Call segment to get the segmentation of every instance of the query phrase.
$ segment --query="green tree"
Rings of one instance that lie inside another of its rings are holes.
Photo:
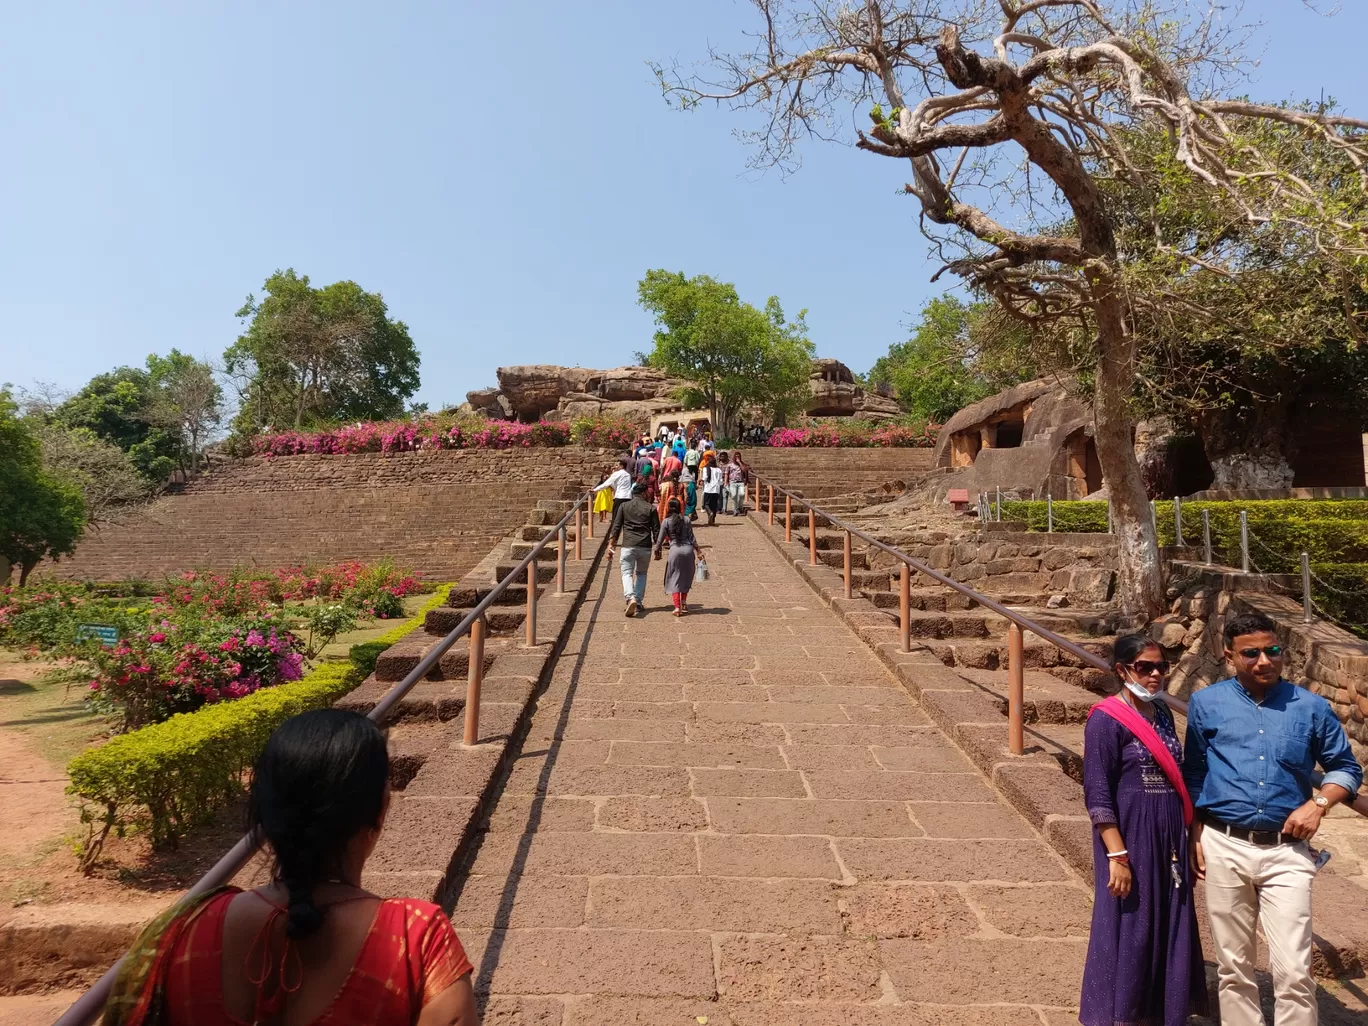
[[[86,523],[85,507],[80,488],[74,483],[57,478],[43,467],[40,443],[28,424],[19,416],[17,407],[7,390],[0,390],[0,583],[8,582],[13,565],[20,568],[20,585],[25,584],[33,568],[44,558],[58,558],[73,552]]]
[[[770,297],[763,311],[740,299],[734,286],[701,274],[690,279],[682,273],[651,269],[638,284],[638,303],[654,315],[658,326],[648,364],[693,383],[681,398],[689,405],[708,408],[719,435],[733,434],[744,407],[758,407],[777,421],[790,414],[806,400],[808,375],[813,348],[807,334],[804,310],[793,320],[786,319],[777,297]]]
[[[270,426],[302,426],[338,420],[401,417],[406,400],[418,389],[420,356],[404,322],[390,319],[382,296],[362,290],[355,282],[343,281],[320,288],[312,287],[308,278],[290,269],[278,271],[264,282],[262,300],[251,295],[236,315],[247,323],[245,331],[225,353],[225,369],[238,380],[242,402],[233,427],[244,434]]]
[[[184,354],[173,348],[167,356],[149,355],[147,363],[151,386],[151,401],[146,415],[151,423],[177,438],[182,470],[190,476],[198,474],[200,460],[205,444],[222,419],[222,390],[209,363]]]
[[[1015,354],[1009,361],[998,357],[1020,345],[1027,332],[1020,324],[1003,317],[994,305],[982,302],[966,303],[954,296],[938,296],[926,302],[910,340],[892,345],[886,355],[878,359],[865,378],[871,385],[889,384],[903,409],[919,419],[941,424],[963,407],[1032,376],[1033,366]]]
[[[133,367],[120,367],[111,372],[96,375],[78,392],[52,410],[51,419],[67,429],[85,429],[114,444],[127,453],[141,475],[150,483],[160,485],[168,479],[178,463],[178,440],[173,434],[154,424],[150,415],[155,400],[152,376],[147,370]]]

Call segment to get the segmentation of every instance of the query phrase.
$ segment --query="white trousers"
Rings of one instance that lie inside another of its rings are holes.
[[[1312,935],[1311,888],[1316,869],[1306,841],[1263,848],[1228,836],[1209,826],[1201,834],[1206,864],[1205,894],[1218,968],[1219,996],[1222,1026],[1264,1026],[1254,971],[1256,952],[1256,922],[1261,925],[1269,950],[1275,997],[1275,1026],[1317,1026],[1316,984],[1311,974]]]

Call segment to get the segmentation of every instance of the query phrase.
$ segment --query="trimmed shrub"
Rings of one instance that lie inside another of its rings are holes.
[[[874,425],[866,421],[837,419],[811,422],[807,427],[776,428],[770,434],[765,444],[771,447],[836,447],[929,448],[934,447],[939,427],[931,423],[887,423]]]
[[[81,819],[89,831],[81,848],[82,868],[91,868],[111,830],[123,831],[130,823],[146,829],[155,848],[174,848],[187,830],[240,793],[242,776],[254,763],[274,729],[288,717],[328,705],[361,683],[355,668],[347,663],[326,663],[300,681],[257,692],[235,702],[212,705],[112,739],[100,747],[78,756],[68,765],[69,791],[82,801]]]
[[[1073,501],[1069,502],[1055,502],[1053,506],[1054,530],[1058,532],[1103,533],[1107,532],[1107,503],[1095,501]],[[1032,531],[1047,531],[1049,518],[1048,505],[1045,501],[1004,501],[1002,505],[1002,520],[1022,522]]]
[[[242,776],[251,768],[273,730],[292,715],[331,704],[354,688],[372,671],[379,654],[423,624],[426,612],[446,602],[450,584],[437,588],[417,614],[372,641],[353,646],[350,660],[325,662],[298,681],[264,689],[232,702],[217,703],[117,737],[77,757],[68,765],[69,792],[80,798],[87,835],[81,847],[82,866],[87,870],[94,864],[109,833],[133,826],[147,830],[154,848],[174,848],[186,831],[242,792]]]

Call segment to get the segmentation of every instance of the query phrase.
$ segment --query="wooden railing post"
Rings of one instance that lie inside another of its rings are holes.
[[[538,562],[535,557],[529,563],[527,569],[527,594],[525,630],[525,636],[526,646],[536,646],[536,617]]]
[[[565,526],[561,526],[558,532],[557,575],[557,594],[565,594],[567,547],[567,530]]]
[[[594,515],[591,507],[586,508],[587,537],[592,541],[594,537],[594,531],[593,527]]]
[[[582,543],[583,529],[582,522],[586,519],[592,519],[592,508],[586,505],[586,509],[576,508],[575,525],[575,558],[577,562],[583,560]]]
[[[848,529],[844,531],[843,546],[844,592],[844,597],[848,599],[853,598],[852,559],[852,536]]]
[[[775,513],[774,506],[774,487],[771,483],[768,487],[768,522],[769,526],[773,526]]]
[[[808,512],[809,542],[809,547],[810,565],[814,565],[818,564],[817,549],[816,526],[816,517],[814,508],[809,505]]]
[[[910,607],[910,589],[911,567],[904,561],[901,565],[900,580],[900,594],[899,605],[900,613],[901,651],[905,653],[911,651]]]
[[[792,508],[791,495],[785,494],[785,543],[792,543]]]
[[[464,742],[467,746],[478,743],[479,727],[480,696],[484,669],[484,653],[486,629],[486,618],[482,615],[471,624],[469,638],[468,681],[465,712]]]
[[[1014,755],[1022,755],[1024,751],[1024,639],[1022,628],[1014,621],[1009,624],[1008,633],[1008,680],[1009,752]]]

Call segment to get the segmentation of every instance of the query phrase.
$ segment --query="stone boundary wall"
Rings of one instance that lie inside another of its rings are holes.
[[[150,577],[201,567],[223,570],[238,564],[274,568],[304,561],[375,560],[385,555],[433,580],[452,581],[471,569],[498,539],[520,524],[527,510],[543,499],[567,497],[598,482],[601,469],[614,462],[614,454],[569,446],[518,450],[264,457],[227,461],[177,494],[163,496],[142,513],[86,534],[73,557],[42,566],[62,578],[104,580]]]
[[[913,448],[784,448],[757,447],[738,449],[754,471],[810,499],[828,497],[872,490],[899,480],[909,487],[932,470],[933,450]]]

